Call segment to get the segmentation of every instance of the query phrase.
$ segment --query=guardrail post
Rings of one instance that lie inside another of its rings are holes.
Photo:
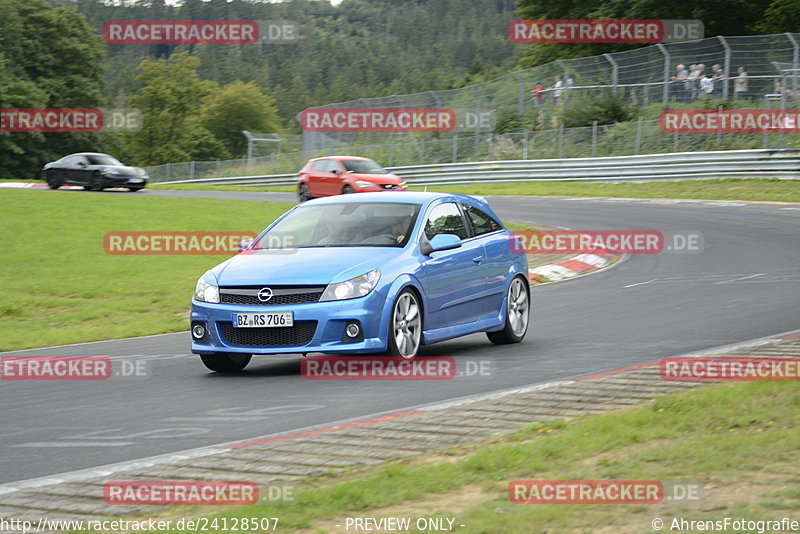
[[[196,163],[193,159],[190,163],[190,179],[194,179],[196,176],[195,170],[196,168]]]
[[[528,159],[528,149],[529,137],[529,133],[527,129],[525,129],[523,135],[523,159]]]
[[[641,153],[641,146],[643,130],[643,117],[640,116],[637,123],[637,130],[635,144],[635,154],[637,155]]]
[[[453,138],[452,157],[452,161],[453,163],[457,163],[458,159],[458,137],[456,133]]]
[[[617,94],[618,78],[618,64],[611,54],[605,53],[604,52],[603,57],[611,64],[612,70],[612,86],[613,84],[612,92],[615,96]]]
[[[669,105],[669,94],[670,84],[669,82],[671,69],[670,68],[671,59],[668,51],[662,43],[655,43],[664,56],[664,67],[663,90],[662,103],[665,108]]]
[[[731,68],[731,50],[729,45],[726,39],[722,36],[717,36],[718,39],[723,46],[725,51],[724,57],[724,61],[725,77],[723,80],[723,98],[727,99],[729,94],[729,81],[732,75]]]
[[[477,139],[476,140],[476,146],[480,144],[481,134],[482,100],[482,96],[477,86],[472,86],[474,92],[477,96],[476,103],[476,131],[475,129]]]
[[[798,90],[798,70],[800,70],[800,49],[797,41],[791,33],[787,32],[786,35],[792,45],[793,49],[793,91],[796,93]]]
[[[527,91],[526,90],[525,81],[517,71],[512,72],[513,77],[517,80],[519,85],[518,94],[518,112],[520,116],[523,116],[525,112],[525,104]]]
[[[598,134],[598,120],[594,120],[592,127],[592,142],[591,153],[592,157],[596,157],[597,150]]]

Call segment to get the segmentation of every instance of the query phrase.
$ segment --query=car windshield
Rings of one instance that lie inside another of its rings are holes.
[[[87,155],[86,157],[91,165],[107,165],[120,166],[123,164],[111,156],[105,155]]]
[[[380,247],[403,247],[408,242],[420,208],[419,204],[375,202],[349,202],[343,203],[301,206],[290,213],[254,243],[252,249],[279,249],[292,248],[369,246]]]
[[[385,169],[375,162],[371,160],[342,160],[341,162],[349,173],[350,172],[364,174],[389,174],[389,171]]]

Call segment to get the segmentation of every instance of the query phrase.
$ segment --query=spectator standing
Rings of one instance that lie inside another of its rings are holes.
[[[689,71],[686,82],[686,88],[688,95],[689,100],[692,101],[697,99],[699,95],[699,83],[698,78],[700,74],[698,67],[698,65],[692,64],[689,69]]]
[[[710,96],[714,90],[714,82],[712,77],[708,75],[703,75],[700,79],[700,97]]]
[[[559,75],[554,77],[555,83],[553,89],[553,97],[555,105],[560,105],[564,89],[564,83]]]
[[[543,98],[543,94],[544,88],[543,84],[539,81],[537,81],[533,90],[531,90],[532,97],[536,106],[541,105]]]
[[[675,100],[679,102],[686,102],[686,81],[688,78],[689,73],[684,64],[680,64],[676,66],[676,74],[671,77],[672,83],[672,90]]]
[[[738,68],[738,73],[734,80],[734,98],[737,100],[742,100],[748,98],[749,85],[748,80],[748,76],[744,66]]]
[[[717,96],[723,95],[723,88],[725,81],[726,75],[724,70],[720,64],[716,64],[712,66],[712,75],[711,77],[713,81],[713,93]]]

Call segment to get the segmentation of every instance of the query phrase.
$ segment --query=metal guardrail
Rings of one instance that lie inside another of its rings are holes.
[[[388,169],[414,185],[442,185],[560,181],[609,182],[624,181],[641,182],[667,180],[742,178],[765,178],[800,179],[800,149],[760,149],[750,150],[695,152],[588,158],[493,161],[394,167]],[[297,174],[279,174],[275,175],[196,179],[161,183],[190,183],[207,185],[290,186],[295,184]]]

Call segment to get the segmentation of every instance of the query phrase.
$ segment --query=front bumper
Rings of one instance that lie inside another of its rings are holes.
[[[320,352],[331,353],[359,353],[382,352],[387,348],[386,334],[382,333],[381,317],[386,300],[378,291],[372,291],[368,296],[340,301],[264,306],[208,303],[192,300],[191,325],[200,322],[205,323],[206,335],[201,343],[192,337],[191,352],[198,354],[225,352],[253,354],[278,354]],[[232,329],[232,313],[282,312],[293,311],[294,331],[271,328],[258,328]],[[359,321],[363,334],[363,341],[345,342],[343,336],[346,324],[352,321]],[[269,345],[251,344],[257,339],[261,340],[269,338]],[[310,323],[315,321],[316,325],[312,327]]]
[[[147,179],[139,177],[106,175],[104,173],[103,178],[104,184],[110,187],[135,187],[144,188],[147,184]]]

